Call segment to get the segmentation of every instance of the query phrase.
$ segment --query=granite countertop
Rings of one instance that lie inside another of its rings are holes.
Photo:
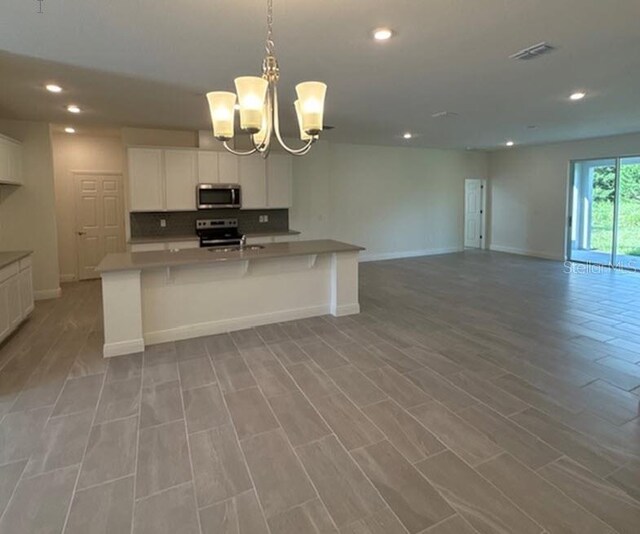
[[[184,234],[186,235],[166,236],[140,237],[133,237],[129,239],[128,244],[134,244],[159,243],[185,241],[198,240],[198,236],[194,234]],[[300,235],[300,232],[293,230],[289,230],[285,231],[276,231],[254,232],[246,233],[247,238],[275,236],[296,235]]]
[[[365,248],[333,240],[314,240],[312,241],[298,241],[267,244],[256,250],[250,250],[222,252],[211,251],[207,248],[189,249],[183,249],[175,251],[158,251],[108,254],[95,270],[102,272],[149,269],[211,263],[243,261],[261,259],[355,251],[361,251]]]
[[[0,268],[3,268],[10,264],[20,260],[32,254],[32,251],[0,251]]]
[[[128,242],[130,244],[161,243],[169,242],[190,241],[198,241],[198,236],[194,234],[185,234],[187,235],[164,236],[140,237],[131,237]]]

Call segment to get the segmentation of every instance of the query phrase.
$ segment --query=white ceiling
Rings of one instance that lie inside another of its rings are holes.
[[[640,131],[640,0],[326,0],[320,1],[274,0],[276,45],[281,69],[281,106],[292,104],[294,83],[315,78],[329,83],[326,122],[337,128],[324,136],[332,140],[365,144],[493,148],[512,138],[518,145]],[[209,127],[204,92],[216,89],[232,89],[234,76],[260,72],[265,28],[265,0],[42,0],[44,14],[37,14],[37,1],[2,0],[0,23],[0,116],[66,123],[144,126],[197,129]],[[558,48],[551,54],[529,62],[509,60],[508,55],[544,40]],[[371,41],[369,30],[386,24],[397,31],[395,39],[382,44]],[[43,92],[42,84],[54,80],[69,90],[60,96]],[[72,100],[87,111],[80,116],[70,116],[63,107]],[[580,102],[568,102],[567,95],[580,88],[589,94]],[[435,119],[432,114],[445,110],[459,113],[454,117]],[[418,135],[408,143],[400,137],[407,129]]]

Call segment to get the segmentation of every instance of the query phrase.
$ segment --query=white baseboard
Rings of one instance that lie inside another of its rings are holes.
[[[491,244],[490,250],[494,251],[519,255],[528,256],[546,259],[559,261],[563,261],[565,257],[560,257],[556,255],[543,252],[504,246]]]
[[[60,282],[64,283],[66,282],[70,282],[77,281],[77,275],[72,273],[70,274],[61,274],[60,277]]]
[[[330,313],[330,305],[323,305],[255,315],[189,325],[163,330],[144,333],[144,343],[148,345],[224,333],[262,325],[306,318]]]
[[[34,291],[34,299],[38,301],[39,300],[45,300],[57,298],[61,296],[62,292],[60,287],[55,289],[43,290],[38,290]]]
[[[136,353],[144,351],[145,344],[143,339],[137,339],[128,341],[104,344],[103,347],[103,356],[106,358]]]
[[[416,257],[436,255],[454,253],[463,251],[463,247],[445,247],[443,248],[423,249],[419,250],[384,253],[361,253],[359,259],[360,262],[367,262]]]
[[[350,304],[346,305],[338,306],[333,313],[334,316],[339,317],[350,315],[359,314],[360,312],[360,306],[357,302],[356,304]]]

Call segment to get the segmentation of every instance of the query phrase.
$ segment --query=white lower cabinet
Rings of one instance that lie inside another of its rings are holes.
[[[0,343],[33,311],[34,306],[31,259],[28,257],[0,269]]]
[[[28,315],[34,310],[34,299],[32,277],[32,268],[30,265],[19,272],[19,278],[20,298],[23,315]]]

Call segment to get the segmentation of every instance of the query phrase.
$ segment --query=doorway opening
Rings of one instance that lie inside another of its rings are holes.
[[[568,225],[568,259],[572,261],[597,264],[618,268],[640,270],[640,156],[573,161],[571,165],[571,184],[570,207]]]
[[[465,200],[464,241],[464,248],[471,248],[484,249],[486,241],[485,233],[486,223],[486,180],[478,179],[465,179]]]

